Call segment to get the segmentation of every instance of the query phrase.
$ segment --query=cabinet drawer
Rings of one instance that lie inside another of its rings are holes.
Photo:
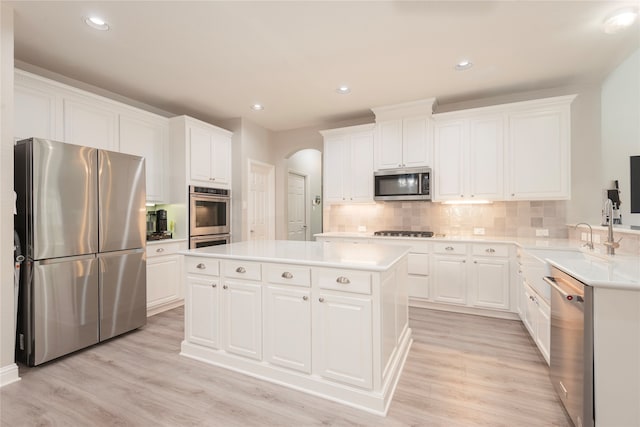
[[[418,275],[429,276],[429,255],[420,253],[408,253],[408,274]]]
[[[434,243],[434,253],[449,254],[466,255],[467,251],[467,245],[463,243],[441,242],[437,242],[439,243]]]
[[[158,256],[173,254],[183,249],[181,242],[163,242],[163,243],[147,245],[146,248],[146,254],[147,258]]]
[[[259,281],[261,278],[261,264],[256,262],[230,260],[230,261],[223,261],[224,275],[229,278],[234,278]]]
[[[265,270],[266,280],[271,283],[301,286],[308,287],[310,286],[311,277],[310,268],[306,267],[282,264],[265,264]]]
[[[473,255],[481,256],[504,257],[509,257],[509,251],[508,247],[503,245],[487,244],[472,244],[472,251]]]
[[[188,273],[204,274],[208,275],[217,276],[219,275],[219,262],[218,260],[202,257],[186,257],[186,269]]]
[[[336,269],[322,269],[320,270],[314,270],[315,279],[321,289],[327,289],[364,294],[371,294],[371,273],[365,272],[340,270]]]

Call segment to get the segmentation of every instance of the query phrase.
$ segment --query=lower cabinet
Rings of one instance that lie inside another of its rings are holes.
[[[317,362],[315,368],[315,373],[323,377],[364,388],[371,389],[373,378],[372,353],[372,306],[371,299],[367,297],[355,297],[324,293],[320,293],[316,304],[316,312],[314,336],[316,353],[314,358]]]
[[[432,297],[433,301],[447,303],[464,305],[467,301],[467,279],[466,256],[452,255],[439,255],[435,254],[433,258],[434,281],[432,285],[433,292]]]
[[[509,259],[481,258],[475,258],[470,265],[471,270],[470,293],[470,304],[476,307],[505,310],[509,310],[510,306],[509,279]]]
[[[190,302],[185,313],[185,335],[190,342],[212,348],[221,348],[220,337],[220,319],[219,310],[213,308],[219,307],[219,277],[199,277],[187,276],[187,298]]]
[[[187,242],[163,242],[163,243],[147,245],[147,315],[153,315],[183,304],[184,292],[184,278],[182,262],[182,255],[177,254],[177,252],[187,248]]]
[[[231,280],[224,280],[222,288],[222,311],[223,319],[222,324],[224,328],[223,337],[224,349],[228,352],[255,359],[262,359],[262,299],[261,295],[262,287],[261,283],[254,283]]]
[[[524,281],[522,284],[522,320],[547,363],[548,365],[550,361],[550,305],[542,298]]]

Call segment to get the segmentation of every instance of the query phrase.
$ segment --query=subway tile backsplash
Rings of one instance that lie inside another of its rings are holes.
[[[566,201],[534,201],[500,202],[484,205],[448,205],[430,202],[397,202],[381,202],[373,204],[327,205],[323,211],[323,231],[328,232],[357,232],[359,226],[365,226],[367,231],[386,230],[426,230],[449,236],[472,236],[475,228],[484,228],[486,236],[536,237],[536,229],[548,229],[549,238],[568,238],[566,222]]]

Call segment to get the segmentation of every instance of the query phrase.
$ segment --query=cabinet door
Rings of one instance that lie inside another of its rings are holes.
[[[33,137],[57,140],[56,111],[56,96],[52,91],[20,84],[16,81],[14,92],[14,135],[17,140]],[[16,76],[17,81],[20,76]]]
[[[190,176],[191,180],[211,183],[211,160],[213,155],[212,134],[207,130],[194,126],[188,126],[190,158]]]
[[[228,186],[231,181],[231,136],[214,133],[212,136],[212,148],[211,169],[210,176],[214,184]]]
[[[570,199],[570,145],[569,106],[563,107],[540,109],[519,113],[513,113],[509,115],[509,135],[510,157],[508,162],[510,183],[509,197],[514,200],[559,199]]]
[[[548,365],[550,361],[550,306],[545,302],[539,298],[537,298],[538,312],[536,330],[537,334],[536,343]]]
[[[435,176],[434,187],[434,200],[438,201],[447,200],[458,200],[470,196],[465,193],[466,184],[465,186],[464,160],[466,153],[466,145],[467,133],[466,122],[462,120],[450,121],[436,122],[435,127],[435,149],[434,172]]]
[[[434,301],[458,304],[466,304],[467,285],[466,258],[459,256],[434,255],[433,272],[434,279],[432,285],[433,293],[432,297]]]
[[[63,101],[64,127],[64,142],[79,145],[114,151],[119,151],[118,134],[117,130],[118,124],[118,111],[113,107],[97,99],[74,96],[68,96]]]
[[[478,199],[493,200],[504,200],[504,154],[504,118],[501,114],[484,117],[469,120],[468,180],[470,197]]]
[[[377,170],[382,169],[390,169],[403,167],[403,150],[402,141],[403,123],[401,119],[396,120],[382,121],[376,124],[376,132],[375,143],[376,157],[375,164]]]
[[[264,359],[270,363],[306,373],[311,373],[311,310],[310,291],[306,289],[296,289],[274,286],[267,286],[265,290],[264,307],[264,320],[265,354]]]
[[[344,173],[350,175],[350,201],[365,202],[373,201],[373,192],[374,188],[373,177],[373,154],[374,146],[372,132],[363,132],[351,135],[350,142],[350,150],[352,162],[346,166]]]
[[[416,117],[403,118],[403,131],[402,135],[403,147],[403,167],[415,167],[432,166],[432,157],[431,153],[432,149],[431,142],[431,138],[429,138],[429,119],[425,116],[420,116]]]
[[[208,278],[198,277],[187,277],[187,289],[186,324],[186,340],[192,343],[214,348],[220,348],[219,329],[220,312],[219,297],[219,283],[217,277]]]
[[[146,179],[146,200],[156,202],[161,202],[165,201],[164,184],[164,177],[168,175],[165,159],[167,155],[167,148],[168,122],[165,118],[154,119],[121,114],[119,119],[120,141],[120,151],[126,153],[145,157]]]
[[[341,202],[345,201],[344,183],[345,163],[350,161],[348,146],[349,142],[346,135],[326,137],[324,142],[323,165],[323,172],[324,194],[325,202]]]
[[[538,310],[533,293],[533,292],[529,290],[527,285],[523,283],[524,305],[523,309],[524,311],[524,315],[523,322],[525,326],[534,340],[537,334],[536,330],[537,326],[537,320]]]
[[[259,360],[262,358],[262,314],[261,285],[256,283],[233,281],[225,281],[223,288],[223,313],[224,319],[222,323],[224,332],[224,348],[228,352]]]
[[[166,256],[147,258],[147,309],[160,305],[181,299],[180,292],[180,285],[182,280],[181,259],[181,255],[170,255]]]
[[[509,262],[505,259],[490,259],[478,258],[473,260],[472,267],[471,299],[470,303],[474,306],[495,309],[507,310],[510,308],[509,285]]]
[[[372,307],[370,298],[359,298],[322,293],[316,302],[314,324],[314,373],[328,379],[368,389],[372,387],[373,376],[372,353]]]
[[[416,297],[425,299],[429,297],[429,255],[422,253],[408,253],[408,293],[410,297]]]

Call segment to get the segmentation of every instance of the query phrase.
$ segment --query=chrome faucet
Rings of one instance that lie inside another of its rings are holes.
[[[590,249],[590,250],[594,250],[593,238],[593,234],[592,227],[587,223],[582,222],[577,224],[576,224],[574,228],[576,229],[581,225],[587,225],[585,226],[589,227],[590,233],[590,237],[588,242],[583,245],[583,247],[586,247]]]
[[[607,224],[608,228],[608,233],[607,240],[603,243],[607,248],[607,254],[611,255],[615,255],[615,249],[620,246],[619,242],[622,238],[618,240],[618,242],[615,241],[613,235],[613,203],[611,199],[607,199],[604,205],[604,209],[606,218],[608,218]]]

